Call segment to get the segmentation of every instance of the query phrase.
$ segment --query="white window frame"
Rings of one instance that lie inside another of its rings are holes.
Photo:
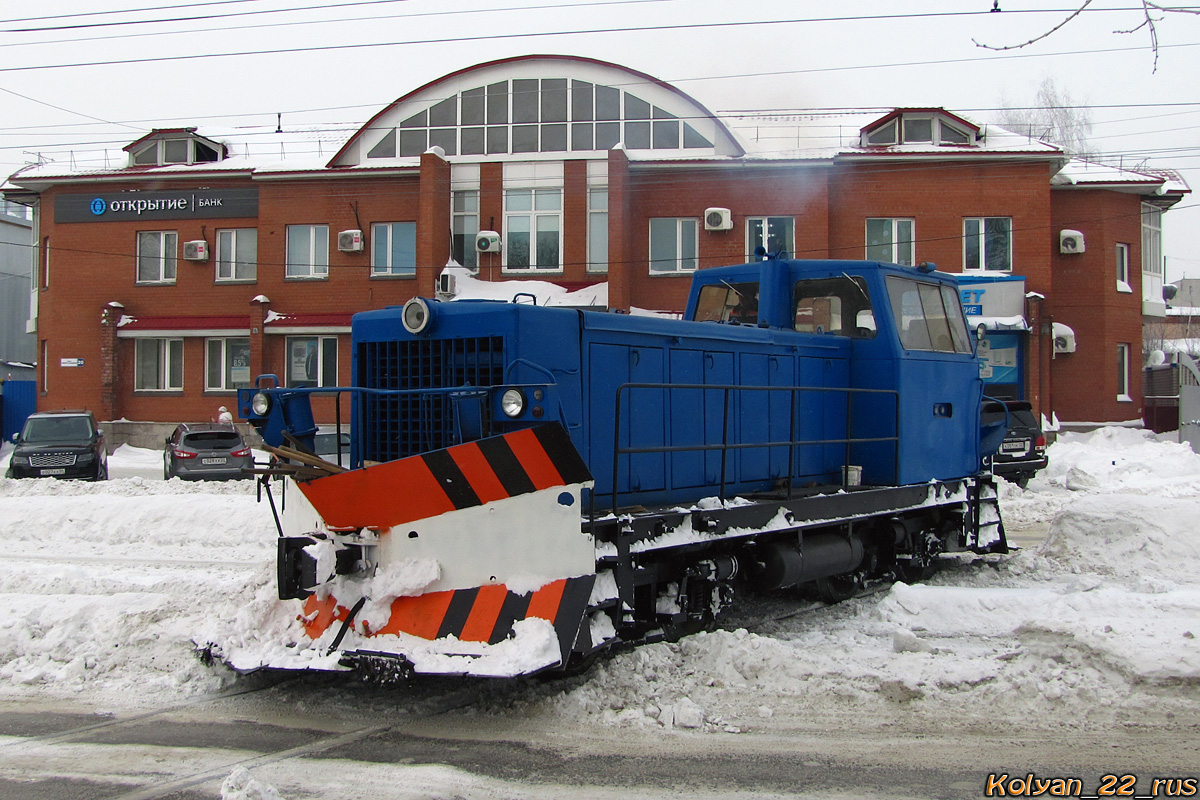
[[[963,272],[994,274],[1011,274],[1013,270],[1013,229],[1011,216],[989,216],[987,217],[968,217],[963,219],[963,245],[962,254]],[[989,269],[987,265],[987,224],[989,220],[1007,220],[1008,225],[1007,234],[1007,266],[1002,269]],[[968,264],[968,243],[973,237],[976,241],[976,245],[980,263],[976,265]],[[979,230],[974,233],[968,233],[968,227],[973,223],[977,224]]]
[[[1131,347],[1129,343],[1117,343],[1117,389],[1117,402],[1132,402],[1129,386],[1130,353]]]
[[[563,272],[563,189],[559,187],[505,187],[504,198],[505,209],[504,218],[504,272],[540,273]],[[552,226],[557,238],[557,243],[554,264],[539,264],[540,248],[538,244],[538,237],[543,225]],[[528,226],[528,265],[512,265],[513,226]],[[519,208],[526,203],[513,203],[519,198],[529,197],[529,209]]]
[[[795,254],[795,218],[791,216],[755,216],[746,218],[745,223],[746,249],[746,262],[755,261],[755,249],[761,245],[768,253],[777,252],[781,249],[787,251],[790,256]],[[786,222],[786,230],[784,247],[772,251],[766,244],[770,236],[771,222]],[[755,237],[755,227],[761,224],[760,235]]]
[[[41,280],[41,288],[45,289],[49,288],[50,274],[50,237],[46,236],[42,240],[41,257],[39,267],[40,275],[35,275],[34,280],[34,288],[37,289],[37,282]]]
[[[588,260],[586,272],[596,274],[608,273],[609,240],[608,235],[609,205],[609,194],[607,185],[590,185],[587,190],[588,203],[587,224],[587,240]]]
[[[134,392],[178,392],[183,390],[184,368],[184,340],[180,338],[147,338],[134,339]],[[143,367],[143,349],[152,348],[155,352],[155,363],[152,376]]]
[[[329,262],[329,226],[322,224],[286,225],[286,258],[285,279],[298,280],[323,280],[328,278]],[[293,247],[293,235],[299,235],[300,231],[306,231],[307,241],[306,261],[292,261]]]
[[[1162,209],[1151,204],[1143,203],[1141,216],[1142,224],[1142,271],[1147,274],[1161,276],[1163,272],[1162,265],[1161,245],[1162,227]]]
[[[210,163],[221,159],[223,154],[220,148],[211,148],[191,137],[180,137],[176,136],[158,139],[148,143],[130,152],[129,161],[130,166],[155,166],[185,164]],[[178,143],[185,142],[186,150],[186,157],[182,160],[166,160],[168,143]],[[214,150],[217,155],[216,159],[200,161],[197,157],[197,147],[203,147]]]
[[[416,223],[409,221],[373,223],[371,239],[371,277],[383,277],[416,278]],[[396,263],[398,255],[394,248],[397,233],[403,229],[410,231],[411,250],[401,253],[403,263]]]
[[[1132,293],[1132,287],[1129,281],[1129,265],[1130,245],[1125,243],[1117,243],[1115,248],[1116,262],[1117,291],[1121,293]]]
[[[865,259],[873,261],[883,261],[910,266],[915,265],[915,218],[869,217],[864,222]],[[885,247],[889,250],[888,257],[884,259],[877,259],[872,256],[872,248],[870,230],[872,222],[888,222],[890,242],[873,246],[877,248]],[[906,225],[908,229],[907,239],[903,238],[901,230]],[[906,245],[907,253],[902,252]]]
[[[698,218],[685,217],[675,218],[650,218],[649,223],[648,239],[649,271],[651,275],[669,275],[690,274],[698,268],[699,257],[698,250],[700,222]],[[668,236],[668,242],[658,242],[660,244],[670,243],[673,253],[672,258],[655,259],[656,228],[661,236]],[[670,268],[655,268],[655,264],[670,265]],[[673,227],[673,231],[668,234],[667,227]]]
[[[898,115],[883,125],[868,132],[863,133],[860,139],[861,146],[887,146],[901,144],[910,144],[939,146],[968,146],[976,143],[976,134],[941,116],[917,113]],[[907,135],[908,123],[926,120],[930,121],[930,139],[915,139]],[[951,135],[946,135],[944,131],[951,131]]]
[[[339,357],[337,336],[312,334],[290,336],[286,337],[285,356],[286,360],[285,383],[288,387],[311,386],[334,386],[338,384],[337,375]],[[297,377],[299,373],[306,375],[311,371],[315,376],[311,381],[306,377]]]
[[[461,237],[462,245],[461,257],[459,260],[460,266],[473,270],[478,268],[478,254],[475,248],[476,235],[480,229],[479,220],[479,188],[470,189],[453,189],[451,195],[452,241],[454,237]]]
[[[1142,272],[1141,285],[1143,313],[1161,317],[1165,315],[1165,306],[1162,296],[1162,289],[1165,281],[1164,272],[1162,225],[1163,209],[1149,203],[1141,203],[1141,262]]]
[[[215,282],[250,283],[257,281],[257,228],[242,228],[240,229],[218,229],[215,238],[216,247]],[[237,256],[240,245],[248,245],[245,240],[253,239],[253,257],[250,261],[238,260]],[[239,275],[239,268],[244,273]]]
[[[135,284],[172,284],[176,282],[178,255],[178,235],[176,231],[139,231],[136,236]],[[143,257],[143,241],[155,241],[158,251],[158,255]],[[143,268],[152,268],[157,277],[143,278]],[[158,262],[152,265],[145,262],[151,261]]]
[[[205,339],[205,392],[233,392],[240,388],[249,388],[251,383],[250,358],[250,338],[242,336],[218,337]],[[230,364],[231,353],[235,343],[246,343],[244,348],[246,364]],[[214,354],[220,363],[220,383],[215,383],[211,380],[212,376]],[[244,376],[244,381],[238,378]]]

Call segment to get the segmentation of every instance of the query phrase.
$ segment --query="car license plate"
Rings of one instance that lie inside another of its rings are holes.
[[[202,458],[201,461],[202,465],[222,465],[227,463],[227,458]]]
[[[1023,453],[1027,452],[1030,443],[1026,440],[1020,440],[1016,441],[1004,441],[1000,450],[1005,453]]]
[[[65,475],[65,468],[46,468],[39,471],[40,476],[48,476]]]

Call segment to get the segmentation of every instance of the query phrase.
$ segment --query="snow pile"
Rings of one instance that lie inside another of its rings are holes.
[[[988,726],[1018,724],[1023,728],[1179,725],[1184,718],[1200,724],[1200,700],[1188,688],[1200,680],[1200,539],[1192,521],[1200,517],[1200,458],[1188,448],[1136,429],[1108,428],[1086,435],[1067,434],[1050,449],[1050,468],[1024,491],[1005,483],[1000,490],[1007,525],[1049,526],[1041,546],[988,564],[963,564],[922,585],[897,584],[882,593],[761,627],[761,632],[720,631],[642,648],[603,665],[592,680],[567,694],[545,700],[546,713],[633,727],[678,727],[670,712],[685,700],[702,711],[706,730],[740,731],[818,726],[849,717],[864,726]]]
[[[762,622],[637,648],[601,662],[581,680],[538,684],[462,713],[542,716],[548,723],[632,727],[692,734],[708,731],[784,733],[839,724],[862,728],[957,729],[1020,726],[1021,730],[1200,725],[1200,540],[1193,523],[1200,515],[1200,456],[1142,431],[1118,428],[1064,436],[1050,448],[1051,467],[1024,490],[1002,483],[999,494],[1008,528],[1046,531],[1045,542],[1010,556],[960,560],[923,585],[895,585],[831,608],[805,606],[784,593],[763,603]],[[299,606],[277,601],[274,580],[275,530],[268,505],[255,502],[254,485],[165,482],[146,470],[160,467],[158,454],[125,447],[111,458],[114,479],[101,484],[0,480],[0,532],[7,548],[0,570],[6,613],[0,624],[0,699],[79,698],[93,704],[160,705],[230,685],[232,673],[193,658],[193,646],[220,637],[235,658],[238,651],[299,655],[290,640]],[[529,624],[497,659],[530,657],[522,648],[553,649],[552,631]],[[422,578],[416,564],[384,580],[400,593]],[[324,656],[323,640],[305,652],[308,659]],[[429,651],[428,658],[463,658],[450,651]],[[230,784],[225,793],[250,790]]]
[[[221,800],[283,800],[281,796],[276,789],[253,778],[245,767],[237,767],[223,782],[221,788]]]

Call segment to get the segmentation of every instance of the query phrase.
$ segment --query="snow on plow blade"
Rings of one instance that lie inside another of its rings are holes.
[[[224,654],[233,668],[346,669],[395,660],[396,671],[504,677],[526,674],[565,664],[579,633],[595,578],[595,549],[591,536],[581,530],[581,492],[593,479],[564,429],[552,423],[295,484],[288,485],[279,555],[279,596],[295,608],[284,646],[254,655],[243,648]]]

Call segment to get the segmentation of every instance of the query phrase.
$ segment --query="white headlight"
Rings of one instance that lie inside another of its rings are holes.
[[[405,329],[413,334],[417,334],[425,330],[431,319],[430,309],[423,298],[412,298],[403,306],[402,315],[402,323]]]
[[[509,417],[515,418],[521,415],[525,408],[525,397],[522,391],[515,388],[505,390],[501,398],[501,410]]]
[[[254,414],[258,416],[266,416],[270,410],[271,404],[271,400],[270,396],[262,392],[258,392],[253,395],[251,402],[251,408]]]

